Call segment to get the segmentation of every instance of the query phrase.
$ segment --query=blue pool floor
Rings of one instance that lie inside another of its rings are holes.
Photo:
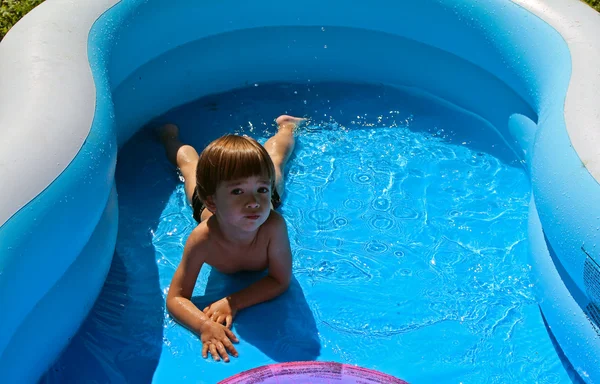
[[[385,87],[342,84],[259,84],[248,88],[207,97],[168,113],[153,123],[174,122],[180,126],[182,139],[199,149],[224,133],[248,134],[263,142],[275,131],[274,118],[284,113],[312,118],[308,125],[298,130],[296,150],[289,163],[284,203],[280,210],[287,220],[293,256],[293,279],[290,290],[277,299],[240,312],[232,329],[239,338],[239,357],[228,364],[202,359],[199,339],[172,320],[166,312],[164,303],[170,280],[181,257],[184,243],[195,224],[177,170],[168,162],[151,129],[142,130],[120,151],[116,175],[120,212],[118,240],[110,273],[95,307],[63,355],[42,380],[46,382],[181,382],[212,383],[260,365],[297,360],[336,361],[375,369],[415,383],[560,383],[580,381],[552,345],[534,296],[535,283],[527,255],[527,210],[531,187],[521,160],[480,120],[430,99]],[[225,276],[204,266],[192,298],[200,308],[260,278],[258,272]]]

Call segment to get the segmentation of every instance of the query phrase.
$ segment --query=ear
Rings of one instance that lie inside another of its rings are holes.
[[[215,214],[216,212],[216,205],[214,201],[214,197],[212,194],[211,196],[207,196],[206,200],[204,201],[203,202],[207,210],[208,209],[211,213]]]

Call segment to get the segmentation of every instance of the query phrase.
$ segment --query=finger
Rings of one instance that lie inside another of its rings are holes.
[[[220,315],[217,320],[217,322],[221,324],[225,324],[225,320],[226,318],[224,315]]]
[[[220,358],[217,352],[216,346],[214,344],[210,344],[209,349],[212,357],[214,361],[220,361]]]
[[[203,313],[207,314],[208,310],[209,312],[209,307],[208,306],[203,309]]]
[[[236,343],[239,342],[239,341],[235,335],[230,329],[226,328],[224,329],[226,334],[229,338],[231,340]]]
[[[223,340],[223,343],[225,347],[229,352],[229,353],[235,357],[238,357],[238,353],[234,346],[231,342],[230,340]]]
[[[217,322],[218,316],[218,314],[214,313],[213,313],[211,317],[210,317],[212,321]]]
[[[230,315],[228,315],[225,320],[226,327],[229,329],[231,328],[232,322],[233,317]]]
[[[229,356],[224,346],[221,342],[218,342],[217,345],[217,349],[224,362],[229,362]]]
[[[202,351],[202,357],[206,359],[208,355],[208,344],[204,343],[206,344],[203,344]]]

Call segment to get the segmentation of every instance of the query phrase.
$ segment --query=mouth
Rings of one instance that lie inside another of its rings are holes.
[[[248,218],[246,219],[254,220],[258,220],[260,217],[260,215],[249,215],[244,217]]]

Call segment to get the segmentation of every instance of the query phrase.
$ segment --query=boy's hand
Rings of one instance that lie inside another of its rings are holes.
[[[229,357],[228,350],[234,357],[238,357],[238,353],[231,341],[238,343],[238,340],[231,330],[218,323],[210,321],[207,321],[201,333],[201,340],[203,345],[202,350],[202,357],[207,358],[209,351],[214,361],[218,361],[222,358],[224,362],[229,362]]]
[[[231,328],[232,321],[235,316],[237,312],[236,308],[230,302],[229,298],[224,298],[220,300],[211,304],[205,308],[204,307],[203,313],[209,318],[213,321],[220,324],[225,324],[226,328]]]

